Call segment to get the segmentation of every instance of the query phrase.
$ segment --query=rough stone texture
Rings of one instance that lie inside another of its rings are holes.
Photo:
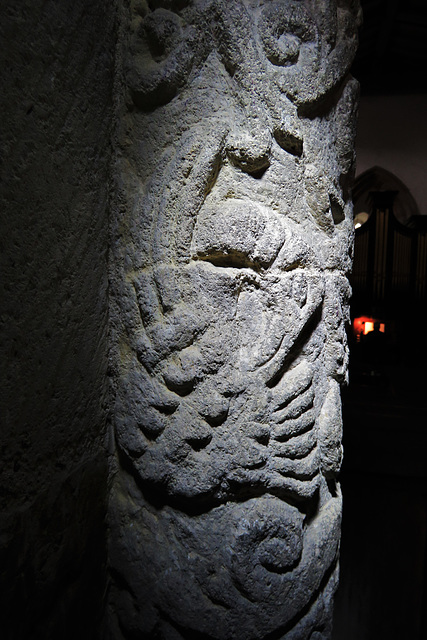
[[[107,465],[105,450],[105,427],[107,416],[108,317],[107,284],[109,139],[111,124],[115,9],[112,1],[22,0],[0,3],[1,132],[0,239],[1,372],[0,635],[6,639],[94,638],[94,628],[101,615],[100,606],[105,586],[105,538],[104,529]]]
[[[112,371],[116,396],[114,419],[117,450],[109,506],[111,578],[109,620],[110,638],[322,640],[330,636],[332,598],[336,583],[341,511],[340,489],[335,480],[342,458],[340,387],[347,373],[348,272],[351,266],[352,210],[349,191],[354,169],[353,141],[357,84],[347,75],[357,45],[358,3],[353,1],[161,0],[132,2],[123,11],[119,72],[125,90],[118,129],[113,214],[113,263],[111,273],[113,337]]]

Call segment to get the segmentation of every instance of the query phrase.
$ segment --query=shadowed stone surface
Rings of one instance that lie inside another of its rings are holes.
[[[115,397],[114,422],[117,456],[113,465],[109,515],[111,581],[108,624],[112,638],[321,640],[330,637],[332,599],[336,583],[341,511],[340,490],[334,479],[342,461],[340,385],[347,379],[346,329],[352,245],[352,210],[350,195],[354,161],[353,144],[357,83],[347,74],[357,46],[358,2],[347,1],[175,1],[135,2],[123,10],[118,65],[123,92],[116,146],[111,283],[113,340],[112,369]]]
[[[116,15],[114,0],[22,0],[0,3],[0,229],[0,633],[2,640],[94,640],[101,616],[106,576],[106,545],[105,524],[108,466],[105,449],[109,394],[108,375],[108,193]]]

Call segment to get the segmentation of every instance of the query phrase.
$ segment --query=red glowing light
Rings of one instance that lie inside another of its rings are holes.
[[[379,328],[380,332],[385,333],[385,323],[381,322],[379,319],[366,316],[361,316],[354,319],[353,324],[353,331],[356,336],[365,335],[370,332],[374,330],[374,325],[379,322]]]

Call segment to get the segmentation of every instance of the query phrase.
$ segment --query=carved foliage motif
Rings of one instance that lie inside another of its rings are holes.
[[[120,463],[113,486],[110,513],[112,566],[118,578],[115,595],[121,633],[130,638],[136,630],[152,638],[265,638],[327,638],[339,539],[340,499],[335,477],[341,462],[340,384],[346,380],[348,354],[345,335],[350,291],[346,275],[351,267],[352,209],[349,194],[354,163],[353,140],[357,84],[347,75],[357,44],[358,4],[350,0],[212,0],[140,2],[134,2],[124,17],[122,64],[127,103],[121,118],[113,232],[112,313],[116,349],[113,364],[116,395],[114,422]]]

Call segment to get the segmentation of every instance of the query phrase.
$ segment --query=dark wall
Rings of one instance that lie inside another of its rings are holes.
[[[115,13],[112,0],[24,0],[0,4],[1,135],[0,234],[1,379],[0,580],[1,638],[93,638],[99,614],[104,580],[104,519],[107,477],[105,443],[108,408],[107,362],[107,263],[109,146],[111,124]]]
[[[427,122],[425,116],[427,105],[427,94],[398,96],[388,95],[362,97],[360,102],[356,141],[356,167],[358,176],[373,167],[378,166],[391,172],[407,186],[415,200],[421,215],[427,215],[427,184],[425,178],[427,167],[426,141],[427,137]]]

